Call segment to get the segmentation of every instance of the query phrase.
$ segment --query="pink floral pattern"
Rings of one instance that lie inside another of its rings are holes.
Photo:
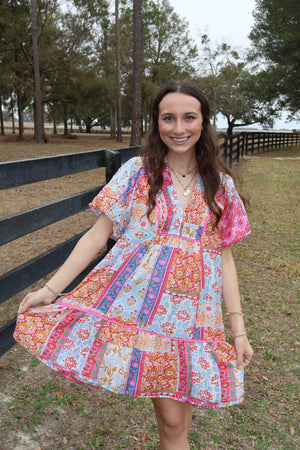
[[[224,212],[218,228],[213,228],[214,218],[205,201],[202,179],[198,176],[188,207],[183,211],[179,203],[168,167],[164,167],[163,184],[149,222],[146,217],[148,189],[148,177],[140,158],[134,158],[127,162],[93,200],[89,207],[98,215],[104,213],[113,223],[113,237],[117,242],[108,254],[74,290],[50,306],[34,308],[19,316],[14,337],[47,365],[70,379],[106,389],[116,393],[148,398],[163,397],[214,408],[238,403],[243,400],[243,371],[237,369],[235,350],[225,339],[221,308],[222,288],[222,249],[239,241],[251,231],[244,208],[230,177],[222,175],[222,186],[215,197]]]

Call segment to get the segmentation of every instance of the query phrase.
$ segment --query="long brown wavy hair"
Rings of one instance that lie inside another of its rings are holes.
[[[221,218],[222,210],[216,201],[215,196],[221,184],[220,172],[232,175],[230,170],[220,156],[219,149],[215,135],[210,123],[210,107],[207,99],[204,93],[196,86],[192,82],[185,80],[173,81],[169,83],[159,91],[153,103],[152,112],[152,120],[146,144],[141,150],[141,155],[143,159],[145,167],[149,176],[148,180],[149,184],[147,217],[150,221],[150,215],[156,204],[156,196],[162,187],[163,181],[163,168],[168,149],[161,139],[158,127],[159,111],[159,104],[166,95],[170,93],[181,93],[192,96],[200,102],[203,119],[203,127],[200,138],[196,144],[195,149],[195,155],[199,173],[203,182],[205,199],[210,209],[216,217],[214,227],[217,226]]]

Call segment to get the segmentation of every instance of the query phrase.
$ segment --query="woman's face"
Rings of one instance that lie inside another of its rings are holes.
[[[203,119],[201,111],[201,104],[195,97],[181,93],[169,93],[160,101],[159,108],[158,126],[160,137],[161,139],[168,149],[169,152],[176,154],[185,154],[195,152],[195,145],[200,138],[203,126]]]

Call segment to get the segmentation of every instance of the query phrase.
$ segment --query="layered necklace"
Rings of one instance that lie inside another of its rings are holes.
[[[183,195],[186,197],[188,197],[191,193],[192,192],[190,188],[190,187],[192,184],[197,175],[196,167],[185,173],[178,173],[167,163],[168,166],[170,170],[174,175],[182,187],[183,189]],[[178,175],[182,175],[180,176],[184,178],[189,174],[193,172],[195,172],[189,183],[186,185],[185,186]]]

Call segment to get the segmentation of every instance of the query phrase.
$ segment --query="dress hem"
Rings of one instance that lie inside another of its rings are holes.
[[[238,400],[234,400],[230,402],[204,402],[194,397],[190,397],[186,395],[175,392],[161,391],[140,393],[136,395],[128,392],[120,392],[98,383],[95,379],[95,382],[88,378],[78,376],[78,372],[73,371],[51,362],[49,360],[45,359],[29,350],[30,353],[41,362],[51,369],[58,373],[67,379],[76,383],[93,387],[97,389],[103,389],[104,391],[119,395],[132,397],[133,398],[142,398],[147,399],[164,398],[174,400],[183,403],[189,403],[196,406],[215,409],[232,406],[240,404],[244,401],[243,397]]]

